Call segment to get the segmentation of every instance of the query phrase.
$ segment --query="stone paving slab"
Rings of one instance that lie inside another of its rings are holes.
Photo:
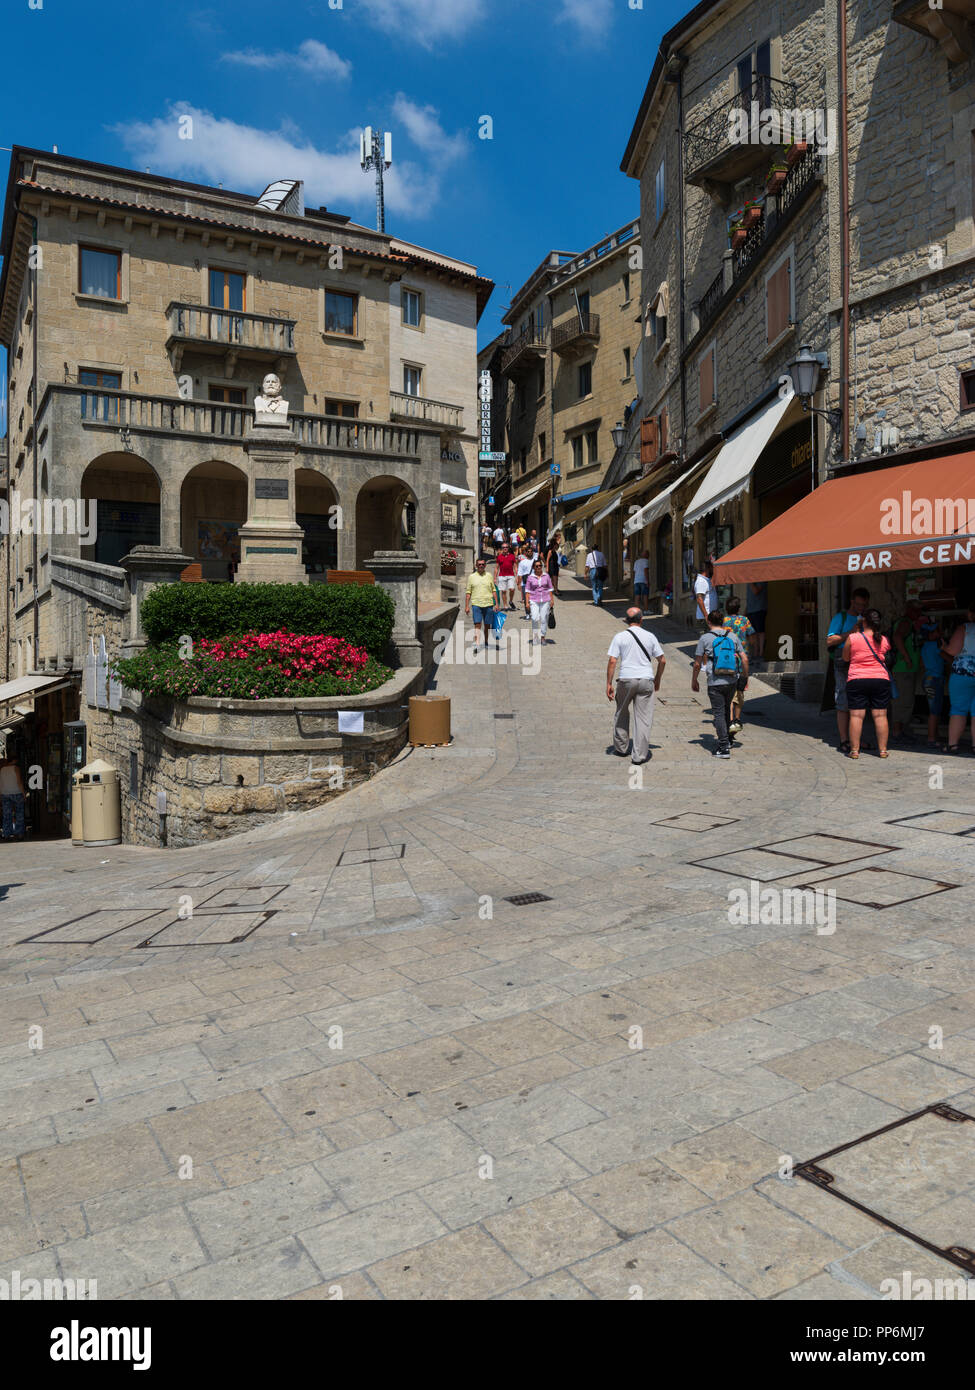
[[[5,872],[0,922],[0,1267],[93,1279],[105,1298],[876,1299],[890,1277],[957,1278],[957,1268],[789,1173],[789,1167],[939,1100],[975,1115],[975,931],[967,906],[975,876],[975,837],[953,833],[975,808],[975,761],[910,750],[853,764],[835,752],[833,721],[753,680],[741,745],[727,764],[712,760],[710,714],[689,688],[691,637],[663,620],[651,621],[669,656],[648,763],[640,770],[608,754],[612,714],[604,693],[605,652],[622,606],[594,608],[569,578],[557,637],[533,674],[518,665],[441,666],[435,688],[451,696],[455,742],[444,750],[405,750],[385,772],[326,806],[226,842],[175,852],[115,847],[97,854],[63,842],[0,846]],[[139,949],[133,916],[152,915],[170,936],[183,892],[192,895],[201,924],[267,904],[277,913],[243,942]],[[731,891],[832,884],[844,892],[828,933],[814,923],[730,914]],[[935,1165],[922,1191],[929,1230],[975,1246],[973,1183]],[[72,926],[80,904],[120,931],[86,946]],[[521,907],[504,899],[534,890],[551,900]]]

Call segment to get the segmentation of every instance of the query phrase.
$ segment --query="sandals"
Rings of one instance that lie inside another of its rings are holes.
[[[882,751],[877,755],[881,758],[885,759],[890,756],[889,751]]]
[[[845,755],[849,758],[853,760],[857,760],[861,757],[859,751],[853,750],[852,749]]]
[[[852,745],[849,740],[840,741],[839,750],[846,755],[850,754]]]

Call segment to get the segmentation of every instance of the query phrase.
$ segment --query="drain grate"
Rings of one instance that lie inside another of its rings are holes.
[[[550,896],[539,892],[531,892],[527,893],[515,895],[504,898],[504,901],[508,902],[514,905],[530,905],[553,900]]]
[[[515,716],[513,713],[495,713],[493,717],[499,720],[513,720]]]
[[[966,1213],[971,1212],[975,1165],[975,1117],[939,1102],[824,1153],[796,1167],[794,1174],[927,1250],[975,1276],[975,1245]]]

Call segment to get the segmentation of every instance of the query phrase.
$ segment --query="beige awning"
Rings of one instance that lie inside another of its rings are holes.
[[[669,301],[669,294],[667,282],[662,281],[656,292],[647,305],[647,314],[656,313],[661,317],[668,317]]]
[[[561,522],[562,526],[574,524],[589,518],[612,502],[616,496],[621,494],[623,489],[619,488],[611,491],[601,491],[577,509],[563,518]]]
[[[504,513],[508,513],[523,505],[534,498],[551,485],[551,478],[549,477],[539,484],[516,496],[507,504],[502,509]]]
[[[69,683],[63,675],[34,675],[21,677],[0,685],[0,705],[6,704],[15,699],[28,694],[51,693],[51,687],[55,686],[59,688]]]
[[[672,493],[701,465],[697,464],[677,478],[625,522],[623,532],[625,536],[629,536],[651,524],[670,510]]]

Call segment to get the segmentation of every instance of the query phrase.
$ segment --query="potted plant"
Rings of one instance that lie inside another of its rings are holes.
[[[766,192],[770,195],[775,195],[781,190],[785,183],[789,172],[789,165],[782,161],[776,161],[771,166],[766,177]]]
[[[790,168],[795,166],[806,155],[808,147],[808,142],[804,140],[793,140],[788,147],[785,154],[786,163]]]
[[[446,575],[452,575],[456,574],[456,563],[458,554],[457,550],[450,549],[441,551],[441,574]]]
[[[741,217],[741,224],[744,229],[748,231],[757,226],[761,219],[762,215],[762,204],[757,200],[749,200],[743,207]]]
[[[744,209],[740,209],[729,219],[728,236],[730,245],[733,250],[739,249],[747,239],[748,232],[743,223]]]

